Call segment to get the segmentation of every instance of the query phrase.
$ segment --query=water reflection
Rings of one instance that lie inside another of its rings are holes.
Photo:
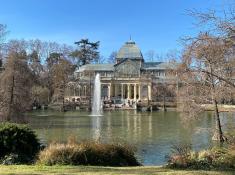
[[[58,141],[66,141],[69,136],[76,136],[78,140],[91,139],[100,140],[104,142],[123,141],[135,146],[137,149],[137,155],[143,164],[148,165],[159,165],[165,163],[165,156],[170,153],[172,144],[184,142],[192,144],[193,149],[197,150],[210,147],[213,143],[211,141],[212,131],[215,121],[213,115],[206,113],[197,120],[191,120],[187,127],[183,125],[180,117],[178,113],[173,111],[163,112],[143,113],[139,113],[135,111],[119,111],[105,112],[103,117],[91,117],[87,112],[73,112],[59,113],[47,111],[42,112],[41,111],[30,114],[31,125],[36,131],[39,136],[39,138],[45,142]],[[235,120],[235,115],[233,114],[226,113],[221,116],[222,123],[225,130],[234,126]]]
[[[90,116],[92,119],[92,137],[95,141],[99,141],[101,138],[101,116]]]

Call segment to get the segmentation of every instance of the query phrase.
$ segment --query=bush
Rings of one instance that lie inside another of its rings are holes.
[[[133,149],[128,146],[119,144],[104,144],[96,142],[84,142],[79,144],[74,142],[69,142],[65,144],[57,143],[50,144],[47,148],[40,152],[39,157],[38,164],[49,165],[53,165],[57,164],[62,165],[86,165],[107,166],[137,166],[141,164],[136,160]]]
[[[1,164],[6,165],[11,165],[20,164],[22,161],[22,157],[21,157],[17,154],[12,154],[14,153],[10,154],[5,156],[4,157],[1,161]]]
[[[230,146],[227,147],[229,148],[214,147],[211,151],[212,162],[212,166],[221,169],[234,169],[235,167],[235,156],[234,149]]]
[[[234,169],[235,167],[235,148],[234,150],[232,146],[227,147],[229,148],[219,147],[213,147],[212,149],[199,151],[199,152],[192,151],[189,146],[182,145],[180,146],[175,146],[173,152],[168,161],[168,167],[173,168],[179,168],[200,169]]]
[[[10,123],[2,123],[4,124],[0,124],[0,158],[2,163],[7,162],[18,163],[31,163],[34,159],[40,148],[40,145],[38,140],[34,132],[29,128],[25,125],[16,124]]]
[[[191,156],[195,158],[196,155],[192,152],[191,151],[191,145],[183,144],[181,145],[174,145],[172,148],[172,155],[170,155],[168,162],[168,166],[172,167],[173,168],[185,168],[189,166],[190,163],[191,165]]]

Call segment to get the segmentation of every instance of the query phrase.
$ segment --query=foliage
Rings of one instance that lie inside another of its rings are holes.
[[[37,51],[33,50],[31,54],[28,55],[29,62],[29,66],[32,71],[37,78],[39,77],[41,72],[43,71],[43,67],[41,63],[41,61],[39,55]]]
[[[80,66],[91,63],[93,61],[97,61],[98,58],[99,60],[99,54],[98,50],[99,46],[99,41],[95,42],[91,42],[87,39],[82,39],[79,41],[74,43],[78,46],[78,49],[72,52],[71,55],[72,57],[77,59],[77,65]]]
[[[24,159],[25,157],[24,156],[20,156],[17,154],[12,153],[10,154],[5,156],[1,159],[0,163],[4,165],[14,165],[21,164],[25,162]]]
[[[17,163],[29,163],[33,161],[40,148],[40,145],[38,140],[34,132],[30,128],[25,125],[22,125],[10,123],[2,123],[0,126],[0,159],[2,159],[2,163],[6,164]]]
[[[53,165],[57,164],[62,165],[86,165],[107,166],[136,166],[140,165],[136,159],[134,155],[134,151],[128,146],[119,144],[104,144],[96,142],[85,142],[79,143],[73,142],[69,142],[65,144],[57,143],[50,144],[47,148],[40,152],[39,157],[38,163],[45,165]]]
[[[214,147],[210,149],[206,150],[202,150],[198,152],[192,151],[188,145],[182,145],[178,146],[174,146],[173,153],[170,157],[168,161],[168,167],[173,168],[179,168],[200,169],[234,169],[235,167],[235,151],[234,147],[229,146],[228,148],[220,147]]]
[[[49,70],[53,65],[57,64],[61,56],[62,56],[61,53],[59,53],[53,52],[52,54],[51,52],[49,56],[46,60],[48,68]]]
[[[225,134],[227,138],[227,142],[231,145],[235,145],[235,130],[230,130],[230,131],[225,133]]]

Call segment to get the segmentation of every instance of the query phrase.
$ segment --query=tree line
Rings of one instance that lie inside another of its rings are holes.
[[[24,121],[23,113],[31,109],[33,106],[42,104],[46,105],[56,100],[64,103],[65,87],[69,80],[69,76],[72,75],[76,68],[86,64],[99,62],[100,57],[99,50],[99,42],[92,42],[87,39],[83,39],[75,43],[76,47],[64,44],[59,44],[55,42],[46,42],[38,39],[32,40],[11,40],[6,42],[7,29],[5,25],[0,24],[0,67],[4,67],[4,69],[0,69],[0,117],[1,121]]]
[[[83,39],[75,43],[76,47],[60,44],[53,42],[44,42],[40,40],[11,40],[5,43],[5,38],[7,34],[6,26],[0,24],[0,60],[3,60],[5,69],[0,76],[0,115],[2,120],[17,120],[21,114],[28,110],[33,102],[41,101],[46,104],[56,99],[60,99],[63,102],[65,90],[65,86],[69,79],[68,77],[73,73],[77,66],[81,66],[90,63],[99,63],[102,58],[99,52],[99,42],[91,42],[87,39]],[[177,92],[177,98],[180,110],[189,118],[197,116],[204,111],[204,104],[212,104],[216,121],[214,139],[224,143],[225,139],[222,127],[219,112],[218,104],[228,102],[234,104],[235,94],[235,20],[235,11],[231,10],[224,12],[225,15],[218,15],[216,11],[199,12],[194,10],[189,12],[189,15],[193,16],[197,21],[198,26],[207,26],[195,36],[185,37],[181,40],[183,44],[183,50],[177,61],[179,65],[174,73],[177,77],[180,86]],[[109,60],[113,63],[116,53],[114,51],[110,56]],[[162,87],[160,91],[166,94],[166,87]],[[153,52],[149,52],[149,57],[153,58]]]

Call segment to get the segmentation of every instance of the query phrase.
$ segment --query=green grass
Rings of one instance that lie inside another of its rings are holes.
[[[151,166],[141,167],[108,167],[86,166],[49,166],[29,165],[31,166],[23,165],[11,165],[7,166],[3,165],[0,165],[0,173],[1,175],[8,174],[12,174],[10,175],[17,174],[26,175],[30,174],[37,175],[70,175],[118,175],[122,174],[129,175],[145,175],[143,174],[150,175],[224,175],[231,175],[235,174],[235,170],[233,171],[206,171],[198,170],[200,171],[188,170],[176,170],[168,169],[161,167],[154,166],[150,167]]]

